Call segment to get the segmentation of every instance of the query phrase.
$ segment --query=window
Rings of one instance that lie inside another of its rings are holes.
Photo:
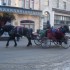
[[[54,18],[54,23],[56,24],[60,24],[60,22],[61,22],[63,17],[60,15],[55,15]]]
[[[22,7],[25,8],[25,0],[22,0]]]
[[[30,7],[30,1],[28,0],[26,0],[26,7],[25,8],[29,9]]]
[[[11,5],[11,0],[8,0],[8,5]]]
[[[63,2],[64,9],[66,9],[66,2]]]
[[[44,6],[49,6],[49,0],[45,0],[44,2]]]
[[[34,0],[30,0],[30,8],[33,9],[34,9]]]
[[[59,8],[59,0],[57,0],[57,8]]]
[[[49,6],[49,0],[46,0],[46,5]]]
[[[6,5],[5,0],[2,0],[2,5]]]

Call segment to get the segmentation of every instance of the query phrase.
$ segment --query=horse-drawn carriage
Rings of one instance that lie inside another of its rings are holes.
[[[44,30],[38,32],[37,35],[32,34],[32,30],[27,28],[21,27],[18,28],[20,29],[16,29],[19,27],[17,27],[10,25],[3,25],[5,26],[1,26],[0,29],[0,37],[4,32],[8,32],[9,36],[9,38],[6,45],[8,47],[10,39],[11,40],[13,40],[15,44],[14,46],[17,46],[17,41],[16,43],[15,37],[19,37],[23,36],[27,37],[28,41],[27,47],[28,46],[32,45],[32,41],[31,43],[32,38],[34,38],[34,41],[36,45],[39,45],[43,47],[48,47],[52,45],[53,44],[57,45],[62,46],[65,48],[68,48],[70,45],[69,41],[70,43],[69,39],[70,40],[69,36],[68,36],[65,34],[69,32],[69,27],[66,25],[64,25],[64,26],[57,29],[51,28]]]
[[[49,47],[53,45],[61,46],[65,48],[68,48],[70,46],[70,42],[69,44],[70,40],[69,42],[70,38],[68,33],[69,31],[69,29],[67,25],[64,25],[64,26],[56,29],[52,28],[44,30],[40,30],[37,34],[36,40],[35,38],[34,40],[35,44],[43,47]]]

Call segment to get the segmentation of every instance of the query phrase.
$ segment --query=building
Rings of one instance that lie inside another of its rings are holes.
[[[41,0],[40,0],[41,4],[41,5],[40,9],[43,10],[42,19],[42,23],[44,24],[40,24],[44,26],[42,27],[45,27],[47,22],[47,20],[49,20],[51,25],[51,26],[55,26],[55,27],[59,26],[63,24],[66,24],[70,26],[70,7],[69,9],[70,5],[70,0],[43,0],[45,1]]]
[[[35,31],[38,29],[40,29],[40,25],[41,19],[40,19],[42,12],[40,9],[40,0],[0,0],[0,10],[1,14],[3,12],[13,13],[14,14],[16,19],[12,22],[13,24],[13,25],[17,26],[21,26],[29,28],[31,28]]]

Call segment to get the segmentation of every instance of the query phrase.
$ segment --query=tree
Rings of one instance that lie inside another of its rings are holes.
[[[5,22],[10,22],[15,19],[15,15],[14,17],[13,13],[4,13],[0,15],[0,26],[3,26],[7,23]]]
[[[9,22],[10,22],[15,19],[15,15],[14,17],[13,13],[3,13],[3,19],[5,19]]]

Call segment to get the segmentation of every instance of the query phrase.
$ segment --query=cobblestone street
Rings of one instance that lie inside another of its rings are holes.
[[[27,39],[22,39],[18,42],[18,46],[17,47],[13,47],[14,43],[12,42],[10,42],[10,46],[7,48],[5,48],[6,42],[7,41],[0,41],[0,70],[70,70],[70,48],[66,49],[58,47],[44,48],[38,47],[40,46],[35,46],[34,42],[32,41],[33,42],[33,46],[27,47],[26,48],[27,43]]]

